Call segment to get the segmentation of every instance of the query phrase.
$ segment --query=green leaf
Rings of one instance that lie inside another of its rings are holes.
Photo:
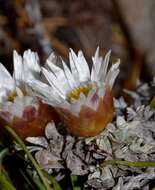
[[[107,165],[123,165],[131,167],[155,167],[155,162],[144,162],[142,161],[138,162],[134,162],[119,160],[108,160],[104,161],[101,165],[103,167]]]
[[[25,170],[25,174],[24,171],[20,169],[21,170],[19,170],[21,174],[25,180],[27,185],[33,189],[34,189],[34,187],[29,179],[27,175],[28,175],[26,171]],[[31,176],[32,180],[34,179],[32,178]]]
[[[54,190],[62,190],[61,186],[59,184],[55,178],[51,175],[50,176],[47,172],[43,171],[44,174],[51,183],[53,184]]]
[[[1,150],[0,155],[0,171],[1,173],[3,159],[8,153],[9,155],[9,149],[7,148],[3,148],[5,149]]]
[[[154,96],[151,101],[150,103],[150,107],[153,108],[155,108],[155,96]]]
[[[81,187],[79,186],[75,186],[76,181],[77,183],[78,177],[74,175],[71,175],[71,179],[73,190],[81,190]]]
[[[16,189],[12,184],[5,176],[5,174],[4,176],[2,172],[0,175],[0,184],[1,190],[16,190]]]
[[[13,129],[8,126],[5,127],[6,129],[14,138],[19,144],[23,150],[27,155],[28,159],[29,159],[36,170],[38,174],[38,175],[40,178],[42,182],[45,187],[46,190],[51,190],[51,189],[47,181],[47,180],[43,174],[39,166],[35,160],[32,155],[27,148],[24,143],[21,139],[15,132]]]

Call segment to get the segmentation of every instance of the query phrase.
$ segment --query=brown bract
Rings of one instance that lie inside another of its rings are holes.
[[[21,118],[13,116],[11,120],[11,116],[9,112],[5,113],[6,112],[0,113],[0,122],[1,126],[9,125],[9,126],[13,128],[18,135],[23,139],[30,136],[43,136],[44,134],[44,130],[48,122],[50,122],[52,119],[56,124],[59,120],[58,116],[54,109],[50,106],[42,103],[40,101],[39,109],[37,110],[32,106],[27,106],[24,111],[23,113],[23,117]]]
[[[75,115],[67,110],[59,108],[57,108],[57,110],[62,120],[66,125],[67,128],[70,133],[76,136],[87,137],[95,136],[99,134],[107,125],[108,123],[112,121],[114,109],[113,111],[113,98],[112,91],[109,89],[107,89],[104,97],[102,98],[100,97],[98,106],[96,110],[94,110],[87,106],[82,106],[80,112],[78,116]]]

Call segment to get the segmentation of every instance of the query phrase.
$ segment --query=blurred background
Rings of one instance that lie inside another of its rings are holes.
[[[97,0],[95,1],[85,0],[13,0],[0,0],[0,61],[7,67],[10,72],[12,71],[12,53],[14,48],[20,53],[29,48],[38,52],[42,65],[53,50],[67,60],[68,58],[68,50],[70,47],[77,51],[82,48],[89,62],[98,45],[100,48],[100,52],[103,56],[110,48],[112,51],[112,57],[111,61],[115,61],[117,58],[121,58],[121,71],[117,83],[115,93],[120,94],[122,89],[126,88],[131,90],[135,89],[137,80],[147,81],[151,80],[155,74],[155,45],[154,41],[155,37],[155,0]]]

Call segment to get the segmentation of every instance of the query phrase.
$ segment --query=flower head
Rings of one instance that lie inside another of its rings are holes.
[[[62,120],[66,125],[69,131],[73,134],[77,136],[92,136],[96,135],[100,132],[106,127],[107,123],[111,121],[113,116],[113,103],[112,88],[115,80],[119,72],[119,61],[111,66],[108,72],[108,67],[110,56],[110,51],[106,54],[105,59],[99,56],[99,48],[97,48],[95,55],[92,59],[93,63],[92,65],[91,72],[82,51],[79,51],[77,56],[71,49],[69,55],[70,70],[63,60],[62,61],[63,69],[56,65],[56,58],[54,53],[51,54],[46,63],[42,69],[42,72],[48,81],[48,85],[39,81],[32,81],[29,83],[33,90],[37,91],[38,96],[42,97],[45,102],[55,107],[60,116]]]
[[[40,75],[40,70],[39,59],[37,53],[30,51],[32,50],[26,50],[22,58],[15,50],[13,56],[14,61],[13,65],[14,67],[13,78],[10,74],[0,62],[0,119],[1,125],[9,125],[15,129],[18,134],[22,137],[40,135],[44,132],[44,127],[46,126],[47,122],[51,120],[53,113],[53,109],[46,105],[41,102],[37,97],[33,96],[32,92],[27,85],[27,81],[30,80],[38,79]]]
[[[14,66],[13,78],[10,74],[2,64],[0,62],[0,102],[3,102],[3,100],[8,100],[8,99],[12,100],[14,97],[19,96],[23,96],[24,94],[28,94],[30,93],[27,88],[26,85],[27,81],[31,79],[31,80],[35,78],[35,79],[39,77],[40,72],[39,59],[37,53],[30,51],[32,50],[28,50],[24,52],[23,57],[23,58],[15,51],[14,50],[13,57],[13,68]]]

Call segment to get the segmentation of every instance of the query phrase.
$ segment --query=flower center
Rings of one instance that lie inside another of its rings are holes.
[[[17,94],[15,90],[13,90],[10,94],[8,98],[8,101],[14,102],[15,98],[16,98]]]
[[[69,92],[67,96],[69,101],[71,102],[72,101],[78,100],[80,95],[80,93],[82,93],[86,96],[87,96],[92,87],[92,83],[91,85],[90,83],[86,85],[82,85],[76,88],[75,88],[70,92]]]
[[[13,90],[9,95],[8,97],[8,101],[14,102],[14,101],[18,95],[16,91],[17,90]],[[20,89],[21,92],[23,96],[26,96],[27,94],[25,89]]]

